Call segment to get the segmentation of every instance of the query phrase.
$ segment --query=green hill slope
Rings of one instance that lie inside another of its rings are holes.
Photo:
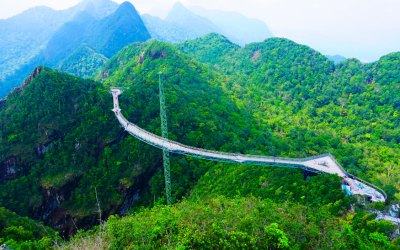
[[[0,245],[6,244],[10,248],[14,250],[35,249],[39,250],[44,249],[51,249],[53,245],[52,240],[61,240],[53,229],[46,227],[41,223],[38,223],[26,217],[22,217],[8,210],[3,207],[0,207]]]
[[[42,67],[36,69],[21,88],[15,90],[0,102],[0,174],[1,178],[0,197],[3,206],[21,215],[44,221],[48,225],[59,229],[65,238],[72,236],[77,229],[89,229],[98,219],[98,203],[103,212],[102,219],[114,214],[124,215],[129,211],[137,211],[141,206],[152,207],[165,201],[161,151],[130,136],[121,128],[112,112],[112,99],[108,89],[112,86],[128,87],[120,97],[122,112],[127,119],[148,131],[160,135],[158,72],[162,71],[167,103],[169,138],[190,146],[236,153],[297,157],[303,157],[328,152],[333,153],[345,168],[384,187],[389,196],[388,202],[398,199],[398,122],[398,53],[389,54],[374,64],[363,65],[355,60],[347,60],[337,65],[319,53],[310,48],[285,39],[274,38],[240,48],[216,33],[202,38],[175,45],[185,54],[172,46],[158,41],[136,42],[125,47],[103,65],[93,78],[97,81],[84,79]],[[202,200],[205,195],[225,195],[231,198],[238,192],[273,200],[271,204],[285,202],[313,206],[335,215],[345,215],[350,201],[340,189],[340,180],[334,176],[318,176],[304,182],[300,170],[293,170],[225,165],[180,155],[173,155],[171,160],[172,196],[174,200],[187,196],[193,189]],[[357,218],[365,224],[376,216],[361,214]],[[373,229],[362,236],[369,242]],[[201,46],[211,46],[208,55]]]
[[[219,76],[208,73],[202,64],[179,52],[171,46],[157,41],[147,43],[135,43],[126,47],[105,64],[99,75],[105,86],[90,80],[85,80],[46,68],[37,69],[24,86],[9,94],[0,111],[2,125],[1,142],[1,171],[7,175],[1,178],[7,183],[0,186],[0,197],[4,206],[20,214],[43,220],[47,224],[61,229],[65,237],[72,235],[75,227],[70,219],[76,219],[78,228],[88,228],[96,214],[96,189],[105,216],[116,213],[124,214],[133,203],[148,205],[159,199],[164,200],[164,185],[162,173],[161,151],[126,135],[111,112],[112,99],[108,91],[110,85],[131,87],[121,96],[121,106],[126,117],[148,131],[160,134],[158,87],[158,71],[163,70],[168,110],[170,138],[191,146],[234,152],[263,151],[270,135],[262,131],[257,132],[251,117],[248,113],[240,109],[224,90],[224,85]],[[173,197],[181,198],[214,163],[180,156],[172,158]]]
[[[399,155],[400,132],[399,103],[399,62],[400,53],[393,53],[383,57],[377,62],[365,65],[354,59],[346,60],[336,65],[326,57],[308,47],[280,38],[271,38],[262,43],[250,44],[241,49],[234,48],[225,38],[216,34],[211,34],[201,38],[176,44],[177,48],[205,63],[210,63],[213,69],[230,76],[236,82],[228,90],[241,108],[252,111],[259,123],[269,125],[273,134],[281,137],[283,141],[298,141],[299,145],[291,143],[282,151],[278,148],[269,154],[289,155],[292,150],[299,150],[303,156],[328,152],[333,153],[346,169],[362,178],[368,179],[386,186],[392,195],[400,190],[400,169],[396,166]]]
[[[368,250],[379,249],[399,249],[399,240],[393,240],[392,244],[387,238],[396,228],[388,222],[374,220],[376,214],[357,213],[341,219],[330,215],[328,207],[318,208],[293,204],[289,202],[277,203],[269,199],[260,199],[252,197],[246,197],[226,198],[222,196],[214,196],[214,197],[202,200],[192,197],[172,206],[157,206],[151,209],[143,209],[130,216],[122,218],[113,215],[102,228],[76,235],[63,249],[82,249],[90,245],[95,245],[99,248],[116,249],[132,249],[136,248],[153,249],[171,248],[176,249],[318,249],[364,249]]]

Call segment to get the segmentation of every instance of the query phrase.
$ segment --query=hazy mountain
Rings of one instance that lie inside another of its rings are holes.
[[[135,8],[130,2],[123,2],[114,13],[100,20],[95,19],[94,17],[85,11],[78,12],[71,21],[66,23],[56,31],[48,42],[46,47],[36,56],[30,60],[28,64],[18,70],[12,75],[7,77],[4,82],[0,87],[0,96],[5,96],[14,87],[20,84],[37,65],[44,65],[50,67],[54,67],[74,52],[83,44],[88,44],[97,52],[109,58],[110,58],[121,49],[128,44],[138,41],[145,41],[151,38],[143,22]]]
[[[133,42],[140,41],[145,41],[151,38],[143,22],[135,8],[130,2],[123,2],[114,13],[100,20],[97,20],[85,11],[80,12],[75,16],[73,20],[63,25],[52,37],[43,53],[46,65],[51,67],[58,62],[66,57],[78,48],[81,44],[86,43],[90,45],[97,51],[105,56],[110,58],[112,56],[125,46]]]
[[[152,38],[162,41],[172,43],[181,42],[185,40],[193,39],[198,37],[198,33],[190,29],[184,27],[177,23],[163,20],[158,17],[149,15],[150,14],[145,14],[141,16],[141,17]]]
[[[274,36],[266,24],[262,21],[256,18],[249,18],[237,12],[231,11],[215,10],[211,10],[198,6],[191,6],[187,8],[194,13],[198,15],[206,18],[212,21],[216,25],[227,33],[227,36],[231,41],[232,39],[229,34],[234,34],[234,38],[240,41],[240,45],[244,46],[246,44],[254,42],[260,42],[266,39]]]
[[[165,21],[171,22],[175,22],[181,26],[191,30],[196,33],[197,37],[200,37],[206,34],[214,32],[223,35],[227,37],[232,41],[236,43],[239,42],[235,36],[230,35],[207,18],[197,15],[188,9],[183,6],[180,2],[176,2],[173,7],[171,11],[170,11],[165,19]]]
[[[45,47],[48,41],[55,31],[65,23],[69,21],[80,11],[85,10],[98,19],[102,18],[113,13],[117,9],[118,4],[109,0],[85,0],[77,5],[65,10],[54,10],[48,7],[40,6],[29,9],[20,14],[4,20],[0,20],[0,81],[5,79],[6,76],[14,73],[17,69],[26,64]]]
[[[338,63],[347,59],[347,58],[344,57],[340,55],[329,56],[331,55],[325,55],[328,59],[332,60],[336,63]]]

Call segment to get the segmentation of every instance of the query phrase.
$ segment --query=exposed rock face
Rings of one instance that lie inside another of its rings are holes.
[[[16,167],[18,163],[18,158],[16,157],[11,157],[13,158],[9,158],[4,161],[0,163],[0,181],[2,182],[6,182],[6,181],[15,179],[17,176]]]
[[[145,55],[146,51],[145,51],[140,55],[139,59],[136,64],[137,66],[141,65],[144,61],[145,59]]]
[[[40,66],[35,69],[34,70],[29,76],[28,78],[24,80],[24,84],[21,86],[23,89],[32,82],[32,81],[35,77],[39,75],[42,70],[42,67]]]
[[[66,213],[66,209],[63,207],[61,207],[61,203],[69,199],[71,192],[74,188],[78,180],[76,179],[70,182],[69,182],[60,189],[50,188],[48,189],[41,187],[41,191],[43,195],[43,201],[41,205],[37,208],[32,211],[32,218],[36,220],[41,220],[48,226],[60,231],[62,237],[69,238],[76,232],[75,228],[74,223],[71,216]]]
[[[20,86],[13,89],[15,90],[21,90],[21,92],[23,92],[26,86],[29,85],[36,76],[39,75],[43,68],[44,67],[40,66],[36,68],[35,68],[33,72],[30,74],[28,78],[24,80],[24,83]],[[0,109],[1,109],[5,106],[7,99],[7,97],[3,99],[0,99]]]

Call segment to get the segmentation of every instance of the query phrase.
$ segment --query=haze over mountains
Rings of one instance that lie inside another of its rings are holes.
[[[67,57],[77,59],[81,56],[68,57],[83,44],[88,44],[91,49],[86,51],[101,55],[107,58],[111,57],[123,47],[133,42],[140,41],[145,41],[151,38],[143,22],[134,6],[130,2],[125,2],[120,5],[114,10],[115,5],[106,0],[101,0],[95,4],[89,1],[85,1],[85,9],[81,11],[77,7],[72,10],[77,10],[73,17],[54,31],[47,31],[53,34],[44,44],[40,50],[33,56],[11,74],[3,76],[3,82],[0,86],[0,92],[3,97],[14,87],[18,86],[37,65],[45,65],[49,67],[54,67]],[[101,17],[104,13],[109,14],[101,19],[96,19],[96,17]],[[97,6],[106,6],[98,11]],[[64,65],[70,64],[64,61]],[[5,61],[7,65],[11,62]],[[92,73],[97,68],[91,70]],[[95,63],[94,65],[101,66]],[[74,64],[79,63],[75,61]],[[94,14],[94,16],[88,13]]]
[[[249,18],[237,12],[230,11],[214,10],[209,10],[200,6],[190,6],[187,8],[194,13],[198,15],[209,19],[216,25],[222,29],[229,35],[225,36],[232,41],[237,40],[239,41],[239,45],[243,46],[250,43],[255,42],[260,42],[266,39],[274,36],[267,26],[267,24],[260,20],[255,18]]]
[[[145,41],[151,37],[165,42],[174,43],[196,38],[212,32],[222,34],[233,42],[242,46],[248,43],[261,41],[273,36],[266,24],[257,19],[250,19],[238,13],[215,10],[209,10],[199,7],[192,7],[193,12],[177,1],[164,20],[157,17],[145,14],[140,17],[133,5],[127,2],[120,5],[110,0],[85,0],[77,5],[66,10],[58,11],[42,6],[33,8],[6,20],[0,20],[0,64],[0,96],[4,96],[13,88],[19,85],[37,65],[44,65],[65,70],[70,73],[86,77],[95,72],[105,58],[110,58],[125,45],[137,41]],[[87,44],[86,50],[80,46]]]
[[[5,79],[6,76],[14,73],[16,69],[27,63],[45,47],[48,41],[57,29],[70,20],[80,11],[87,11],[96,18],[99,19],[111,14],[117,9],[118,4],[109,0],[85,0],[77,5],[68,9],[57,11],[45,6],[40,6],[32,8],[20,14],[4,20],[0,20],[0,81]]]
[[[326,57],[330,59],[331,60],[332,60],[336,63],[340,63],[342,61],[346,60],[346,58],[340,55],[333,55],[335,56],[326,55]]]
[[[233,42],[242,46],[252,42],[260,42],[266,39],[274,36],[265,23],[258,19],[245,17],[245,16],[237,12],[217,10],[210,10],[197,6],[190,6],[186,8],[182,3],[176,2],[173,6],[172,10],[164,17],[163,13],[154,9],[151,13],[160,17],[157,21],[158,23],[162,23],[161,18],[165,21],[164,25],[171,27],[173,23],[193,32],[192,33],[184,32],[179,40],[182,41],[199,37],[212,32],[218,33],[223,35]],[[155,36],[162,38],[166,35],[160,34],[164,31],[155,31],[155,27],[159,26],[149,23],[148,28],[150,33],[156,34]],[[145,19],[150,20],[150,15],[141,15]],[[159,39],[164,41],[168,41],[168,39]],[[153,22],[155,22],[154,17],[153,18]]]

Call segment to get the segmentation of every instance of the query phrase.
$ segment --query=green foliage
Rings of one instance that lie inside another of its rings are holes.
[[[26,250],[30,249],[35,250],[45,250],[52,249],[53,244],[48,236],[56,238],[58,237],[57,235],[51,228],[45,227],[40,223],[37,223],[30,219],[26,217],[21,217],[16,214],[11,212],[3,207],[0,207],[0,245],[5,244],[12,249],[17,250]]]
[[[324,56],[309,47],[297,44],[289,40],[280,38],[270,38],[261,43],[248,44],[243,48],[236,48],[223,37],[217,34],[210,34],[201,38],[176,44],[178,49],[204,63],[209,63],[211,68],[227,76],[226,87],[232,99],[236,101],[240,109],[249,110],[256,119],[259,127],[267,125],[273,137],[281,140],[276,147],[269,147],[268,154],[280,156],[303,156],[331,152],[345,168],[351,173],[391,189],[397,189],[389,195],[389,201],[399,199],[400,171],[398,167],[400,135],[400,122],[399,115],[400,109],[399,94],[400,53],[392,53],[383,57],[378,62],[363,64],[355,59],[348,59],[336,65]]]
[[[55,67],[60,70],[61,70],[79,77],[86,78],[90,77],[93,73],[105,63],[108,59],[102,55],[95,52],[88,44],[82,44],[77,50],[62,61]]]
[[[8,138],[12,135],[19,135],[12,140],[1,140],[1,160],[16,159],[14,170],[19,174],[18,178],[8,181],[0,186],[0,195],[3,205],[21,215],[28,215],[29,210],[41,205],[43,197],[38,187],[51,188],[49,187],[60,188],[73,180],[80,180],[74,188],[78,188],[78,194],[85,194],[85,196],[72,194],[71,200],[75,207],[81,207],[88,204],[95,205],[95,195],[93,191],[98,179],[105,178],[115,184],[98,187],[109,200],[121,199],[116,190],[110,188],[108,193],[106,187],[115,185],[119,181],[97,173],[112,173],[119,170],[124,166],[115,166],[115,170],[104,170],[107,159],[100,161],[100,156],[105,148],[117,140],[120,131],[109,109],[112,105],[108,92],[101,89],[100,85],[90,80],[85,80],[63,73],[56,72],[43,67],[42,72],[27,86],[21,91],[16,91],[9,95],[4,107],[0,112],[2,119],[2,136]],[[106,163],[114,166],[114,161]],[[91,175],[96,175],[95,179]]]
[[[289,202],[277,203],[269,199],[260,199],[252,197],[243,197],[227,198],[223,196],[216,196],[202,200],[192,197],[172,206],[156,206],[151,209],[146,208],[138,209],[134,215],[124,217],[110,216],[104,231],[93,230],[85,233],[81,232],[70,241],[72,246],[77,240],[84,241],[96,235],[101,235],[102,239],[110,244],[110,249],[251,249],[361,249],[365,250],[382,249],[389,249],[391,245],[384,233],[374,230],[354,230],[352,224],[352,218],[340,219],[329,214],[323,209],[309,207]],[[396,241],[394,241],[391,247],[395,247]]]
[[[180,199],[193,190],[191,198],[168,208],[163,206],[165,193],[160,150],[137,140],[124,132],[111,112],[112,100],[108,91],[110,86],[128,87],[120,98],[122,112],[127,119],[150,132],[160,134],[158,87],[158,72],[162,71],[167,103],[169,138],[184,144],[207,149],[248,154],[301,157],[332,151],[344,166],[353,172],[388,187],[390,198],[394,200],[398,192],[397,144],[398,109],[395,98],[385,93],[377,95],[382,89],[395,86],[398,54],[389,55],[376,63],[365,66],[354,60],[347,60],[337,65],[311,49],[284,39],[275,38],[239,49],[223,40],[214,50],[211,65],[205,65],[178,51],[174,47],[158,41],[131,44],[112,57],[93,77],[99,81],[86,80],[46,68],[28,84],[10,94],[0,111],[0,161],[14,159],[15,177],[0,186],[0,198],[4,206],[25,216],[43,203],[41,190],[68,188],[68,199],[55,203],[77,219],[93,217],[97,209],[96,189],[102,211],[114,215],[123,205],[128,192],[140,189],[140,197],[133,205],[135,215],[119,219],[116,215],[110,218],[106,237],[113,245],[113,249],[145,248],[149,249],[179,247],[183,249],[201,248],[240,249],[313,249],[317,248],[362,249],[388,248],[387,238],[395,229],[392,223],[375,220],[376,215],[358,211],[353,214],[345,214],[351,201],[341,189],[340,179],[333,175],[312,176],[305,181],[300,170],[218,163],[178,155],[171,158],[172,190],[174,200]],[[51,239],[36,236],[35,231],[17,223],[6,227],[0,237],[12,245],[24,244],[32,249],[47,249]],[[94,237],[96,230],[85,233],[81,231],[77,237]],[[206,54],[195,50],[192,55],[211,60]],[[218,56],[218,46],[229,55],[229,59]],[[186,42],[186,48],[194,50],[193,42]],[[212,34],[213,43],[220,40]],[[364,115],[364,102],[369,113]]]
[[[199,181],[195,190],[200,197],[208,197],[214,195],[223,195],[227,197],[233,197],[237,195],[245,196],[250,195],[265,198],[269,198],[278,201],[291,201],[306,205],[319,207],[324,206],[332,213],[337,214],[344,213],[346,209],[350,209],[350,200],[341,189],[341,180],[338,176],[332,175],[317,175],[309,178],[305,181],[301,172],[297,170],[291,169],[271,167],[241,165],[235,164],[226,164],[220,163],[210,169]]]
[[[267,245],[267,249],[290,249],[290,248],[287,237],[283,231],[279,229],[279,225],[277,223],[273,223],[264,228]]]

